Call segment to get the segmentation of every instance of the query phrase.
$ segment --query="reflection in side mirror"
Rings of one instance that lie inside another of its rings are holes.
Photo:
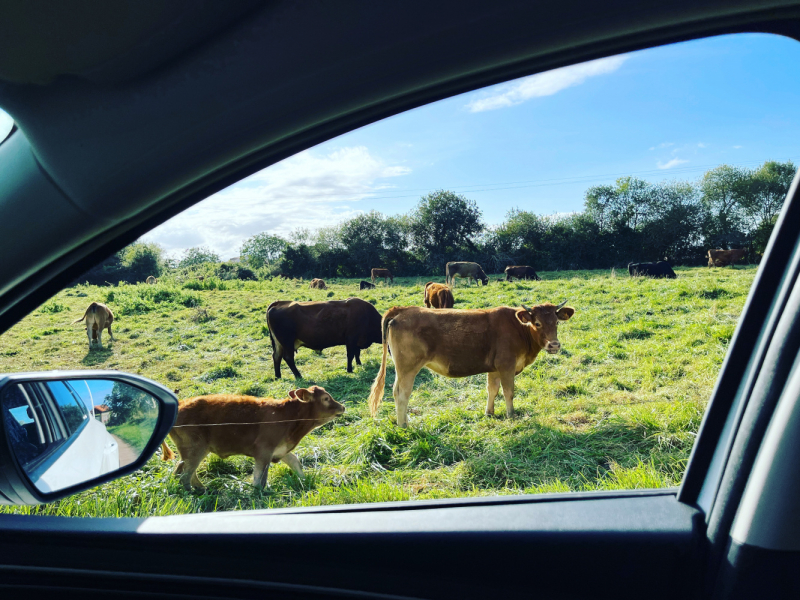
[[[0,393],[0,410],[8,445],[19,466],[38,491],[47,494],[97,479],[130,466],[140,458],[153,437],[157,426],[162,405],[158,397],[129,383],[107,379],[65,379],[26,380],[8,383]]]

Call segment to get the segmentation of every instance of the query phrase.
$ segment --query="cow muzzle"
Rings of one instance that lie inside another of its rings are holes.
[[[560,342],[556,341],[548,341],[545,347],[546,352],[550,354],[558,354],[560,350],[561,346]]]

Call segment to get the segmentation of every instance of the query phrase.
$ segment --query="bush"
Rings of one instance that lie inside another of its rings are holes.
[[[256,274],[250,269],[235,263],[222,263],[215,268],[216,276],[223,280],[249,280],[253,281],[257,280]]]
[[[190,308],[200,306],[201,298],[196,294],[176,287],[158,286],[134,286],[122,285],[106,293],[105,303],[114,303],[114,312],[119,315],[134,315],[147,313],[158,308],[165,308],[171,305],[177,308]]]

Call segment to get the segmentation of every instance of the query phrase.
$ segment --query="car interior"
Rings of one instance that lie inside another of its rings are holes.
[[[520,2],[298,2],[250,0],[170,3],[78,0],[64,3],[10,2],[0,12],[9,26],[0,42],[0,107],[14,119],[14,129],[0,145],[0,210],[5,260],[0,261],[0,331],[5,331],[100,261],[196,203],[270,165],[354,129],[454,95],[560,67],[672,43],[743,32],[772,33],[800,41],[800,3],[795,0],[678,0],[667,3]],[[523,596],[541,598],[797,598],[800,593],[800,371],[797,364],[800,347],[800,193],[796,176],[765,252],[730,345],[679,488],[520,495],[239,511],[141,518],[79,518],[0,514],[0,589],[5,597],[256,598],[485,598]],[[28,485],[5,440],[0,440],[0,498],[3,504],[35,504],[69,495],[79,487],[43,495]],[[178,405],[170,389],[132,376],[126,382],[157,397],[163,407],[152,437],[137,460],[97,483],[135,472],[154,454],[173,423]],[[31,434],[41,405],[16,393],[3,404],[4,418]],[[99,372],[97,377],[120,378],[120,373]]]

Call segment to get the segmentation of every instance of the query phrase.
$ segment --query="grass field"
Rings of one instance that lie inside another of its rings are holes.
[[[379,345],[361,353],[364,365],[348,375],[343,346],[319,354],[301,348],[296,359],[305,380],[274,379],[265,310],[276,299],[319,300],[359,296],[373,302],[381,313],[393,305],[421,305],[425,278],[398,279],[393,285],[359,293],[356,280],[329,281],[329,290],[309,290],[308,282],[164,281],[155,286],[77,287],[64,290],[0,337],[0,372],[58,369],[115,369],[142,374],[177,390],[180,397],[219,392],[284,397],[290,388],[319,384],[347,406],[346,415],[308,435],[296,450],[308,479],[302,484],[283,463],[272,467],[266,492],[251,487],[252,460],[241,456],[223,460],[211,456],[197,472],[208,488],[207,494],[187,493],[169,475],[173,466],[155,455],[139,473],[42,507],[0,507],[0,512],[82,516],[150,516],[203,511],[577,490],[666,487],[679,484],[704,410],[755,273],[754,266],[734,269],[678,269],[678,280],[630,279],[625,272],[583,271],[541,273],[543,282],[496,283],[478,289],[460,282],[455,291],[456,309],[568,301],[577,314],[558,329],[563,351],[557,356],[543,355],[516,378],[515,419],[506,420],[502,400],[498,399],[496,418],[485,417],[485,376],[449,380],[424,370],[417,376],[408,430],[396,428],[391,394],[394,372],[390,361],[386,398],[377,421],[370,419],[365,400],[380,363]],[[107,302],[115,313],[115,343],[89,353],[83,327],[71,324],[92,300]]]

